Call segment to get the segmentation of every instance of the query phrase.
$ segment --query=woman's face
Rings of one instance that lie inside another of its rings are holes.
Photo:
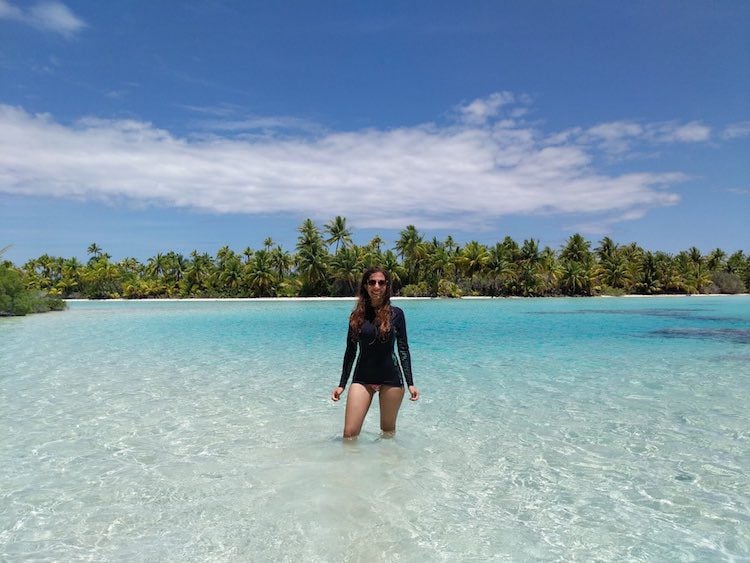
[[[385,276],[382,272],[374,272],[369,278],[367,284],[367,291],[373,306],[379,306],[382,302],[387,289],[387,282]]]

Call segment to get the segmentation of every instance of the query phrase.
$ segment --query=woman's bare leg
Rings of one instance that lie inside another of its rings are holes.
[[[358,383],[352,383],[348,392],[345,413],[345,422],[343,435],[345,439],[352,439],[357,437],[361,430],[366,415],[369,409],[372,400],[373,392],[367,387]]]
[[[383,385],[380,389],[379,394],[380,416],[380,426],[384,435],[391,436],[395,433],[396,425],[396,421],[399,409],[404,396],[404,391],[403,387],[399,387]]]

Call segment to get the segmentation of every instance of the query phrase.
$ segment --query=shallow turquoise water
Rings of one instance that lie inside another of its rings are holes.
[[[398,301],[406,313],[416,382],[424,398],[404,403],[395,440],[379,438],[376,406],[358,443],[340,441],[344,408],[328,398],[339,377],[350,301],[266,302],[73,302],[67,312],[0,320],[0,560],[242,560],[367,561],[564,560],[641,561],[748,560],[750,551],[750,296],[698,298]]]

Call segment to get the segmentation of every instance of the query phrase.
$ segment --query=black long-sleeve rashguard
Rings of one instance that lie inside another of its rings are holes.
[[[392,313],[391,332],[385,340],[379,338],[379,330],[373,322],[375,318],[375,311],[369,306],[365,313],[365,320],[359,334],[355,334],[350,326],[347,337],[347,344],[339,387],[346,387],[359,347],[359,354],[354,370],[353,383],[380,384],[403,387],[405,378],[408,386],[413,385],[411,362],[406,330],[405,316],[400,308],[391,306]],[[398,352],[398,358],[394,352],[394,341]]]

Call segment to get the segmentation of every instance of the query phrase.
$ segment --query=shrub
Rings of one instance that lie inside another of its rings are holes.
[[[48,297],[25,288],[23,281],[22,274],[17,270],[4,264],[0,264],[0,316],[22,316],[33,313],[64,309],[66,305],[63,300],[55,297]]]
[[[462,292],[458,285],[455,283],[445,279],[441,279],[438,284],[438,290],[437,292],[439,297],[458,298],[462,297]]]
[[[716,286],[716,293],[731,294],[744,293],[746,290],[745,286],[741,278],[736,274],[723,271],[712,273],[711,279],[713,284]]]
[[[426,282],[421,282],[418,284],[411,284],[404,286],[401,290],[401,296],[408,297],[428,297],[432,296],[431,292]]]

